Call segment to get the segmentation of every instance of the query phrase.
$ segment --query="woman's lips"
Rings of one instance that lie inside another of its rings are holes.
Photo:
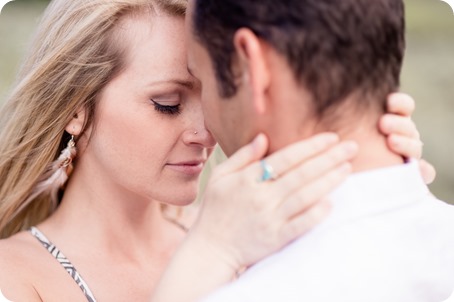
[[[203,170],[205,161],[187,161],[189,162],[171,163],[167,164],[167,168],[168,167],[173,170],[187,175],[194,176],[199,175],[202,171]]]

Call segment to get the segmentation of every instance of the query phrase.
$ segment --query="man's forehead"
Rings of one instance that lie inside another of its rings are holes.
[[[193,17],[193,12],[194,14],[193,7],[193,1],[189,0],[185,16],[185,22],[186,32],[188,36],[187,38],[190,39],[194,38],[193,37],[193,21],[192,23]]]
[[[186,19],[188,20],[192,19],[192,16],[194,12],[194,9],[195,1],[191,0],[188,0],[188,3],[186,11]]]

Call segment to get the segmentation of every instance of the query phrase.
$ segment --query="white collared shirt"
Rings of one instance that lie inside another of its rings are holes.
[[[454,291],[452,294],[447,300],[443,301],[444,302],[454,302]]]
[[[431,194],[420,176],[418,166],[415,162],[408,164],[354,174],[337,190],[332,194],[333,210],[329,217],[320,225],[282,250],[255,265],[236,281],[222,288],[208,297],[204,302],[318,302],[323,301],[354,302],[438,302],[446,300],[454,289],[454,207],[436,199]]]

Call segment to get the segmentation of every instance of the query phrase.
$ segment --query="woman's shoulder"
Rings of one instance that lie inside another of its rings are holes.
[[[36,248],[32,241],[33,238],[26,232],[22,232],[5,239],[0,240],[0,276],[6,271],[12,270],[12,275],[20,274],[22,270],[26,271],[25,267],[26,268],[33,256],[34,252]]]
[[[0,289],[5,297],[11,301],[44,301],[48,302],[61,301],[87,301],[79,287],[69,274],[65,271],[64,267],[55,259],[37,238],[29,232],[25,231],[17,234],[7,239],[0,240]]]
[[[0,240],[0,289],[3,295],[8,299],[12,301],[42,301],[34,287],[33,281],[37,264],[40,260],[41,253],[37,252],[37,246],[33,241],[34,238],[27,232],[21,232],[9,238]]]

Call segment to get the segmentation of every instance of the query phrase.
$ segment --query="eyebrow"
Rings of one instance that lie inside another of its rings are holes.
[[[156,85],[165,84],[169,84],[169,83],[178,85],[184,87],[188,89],[194,89],[195,85],[194,81],[192,80],[173,79],[164,79],[166,80],[161,80],[150,83],[150,85]]]

